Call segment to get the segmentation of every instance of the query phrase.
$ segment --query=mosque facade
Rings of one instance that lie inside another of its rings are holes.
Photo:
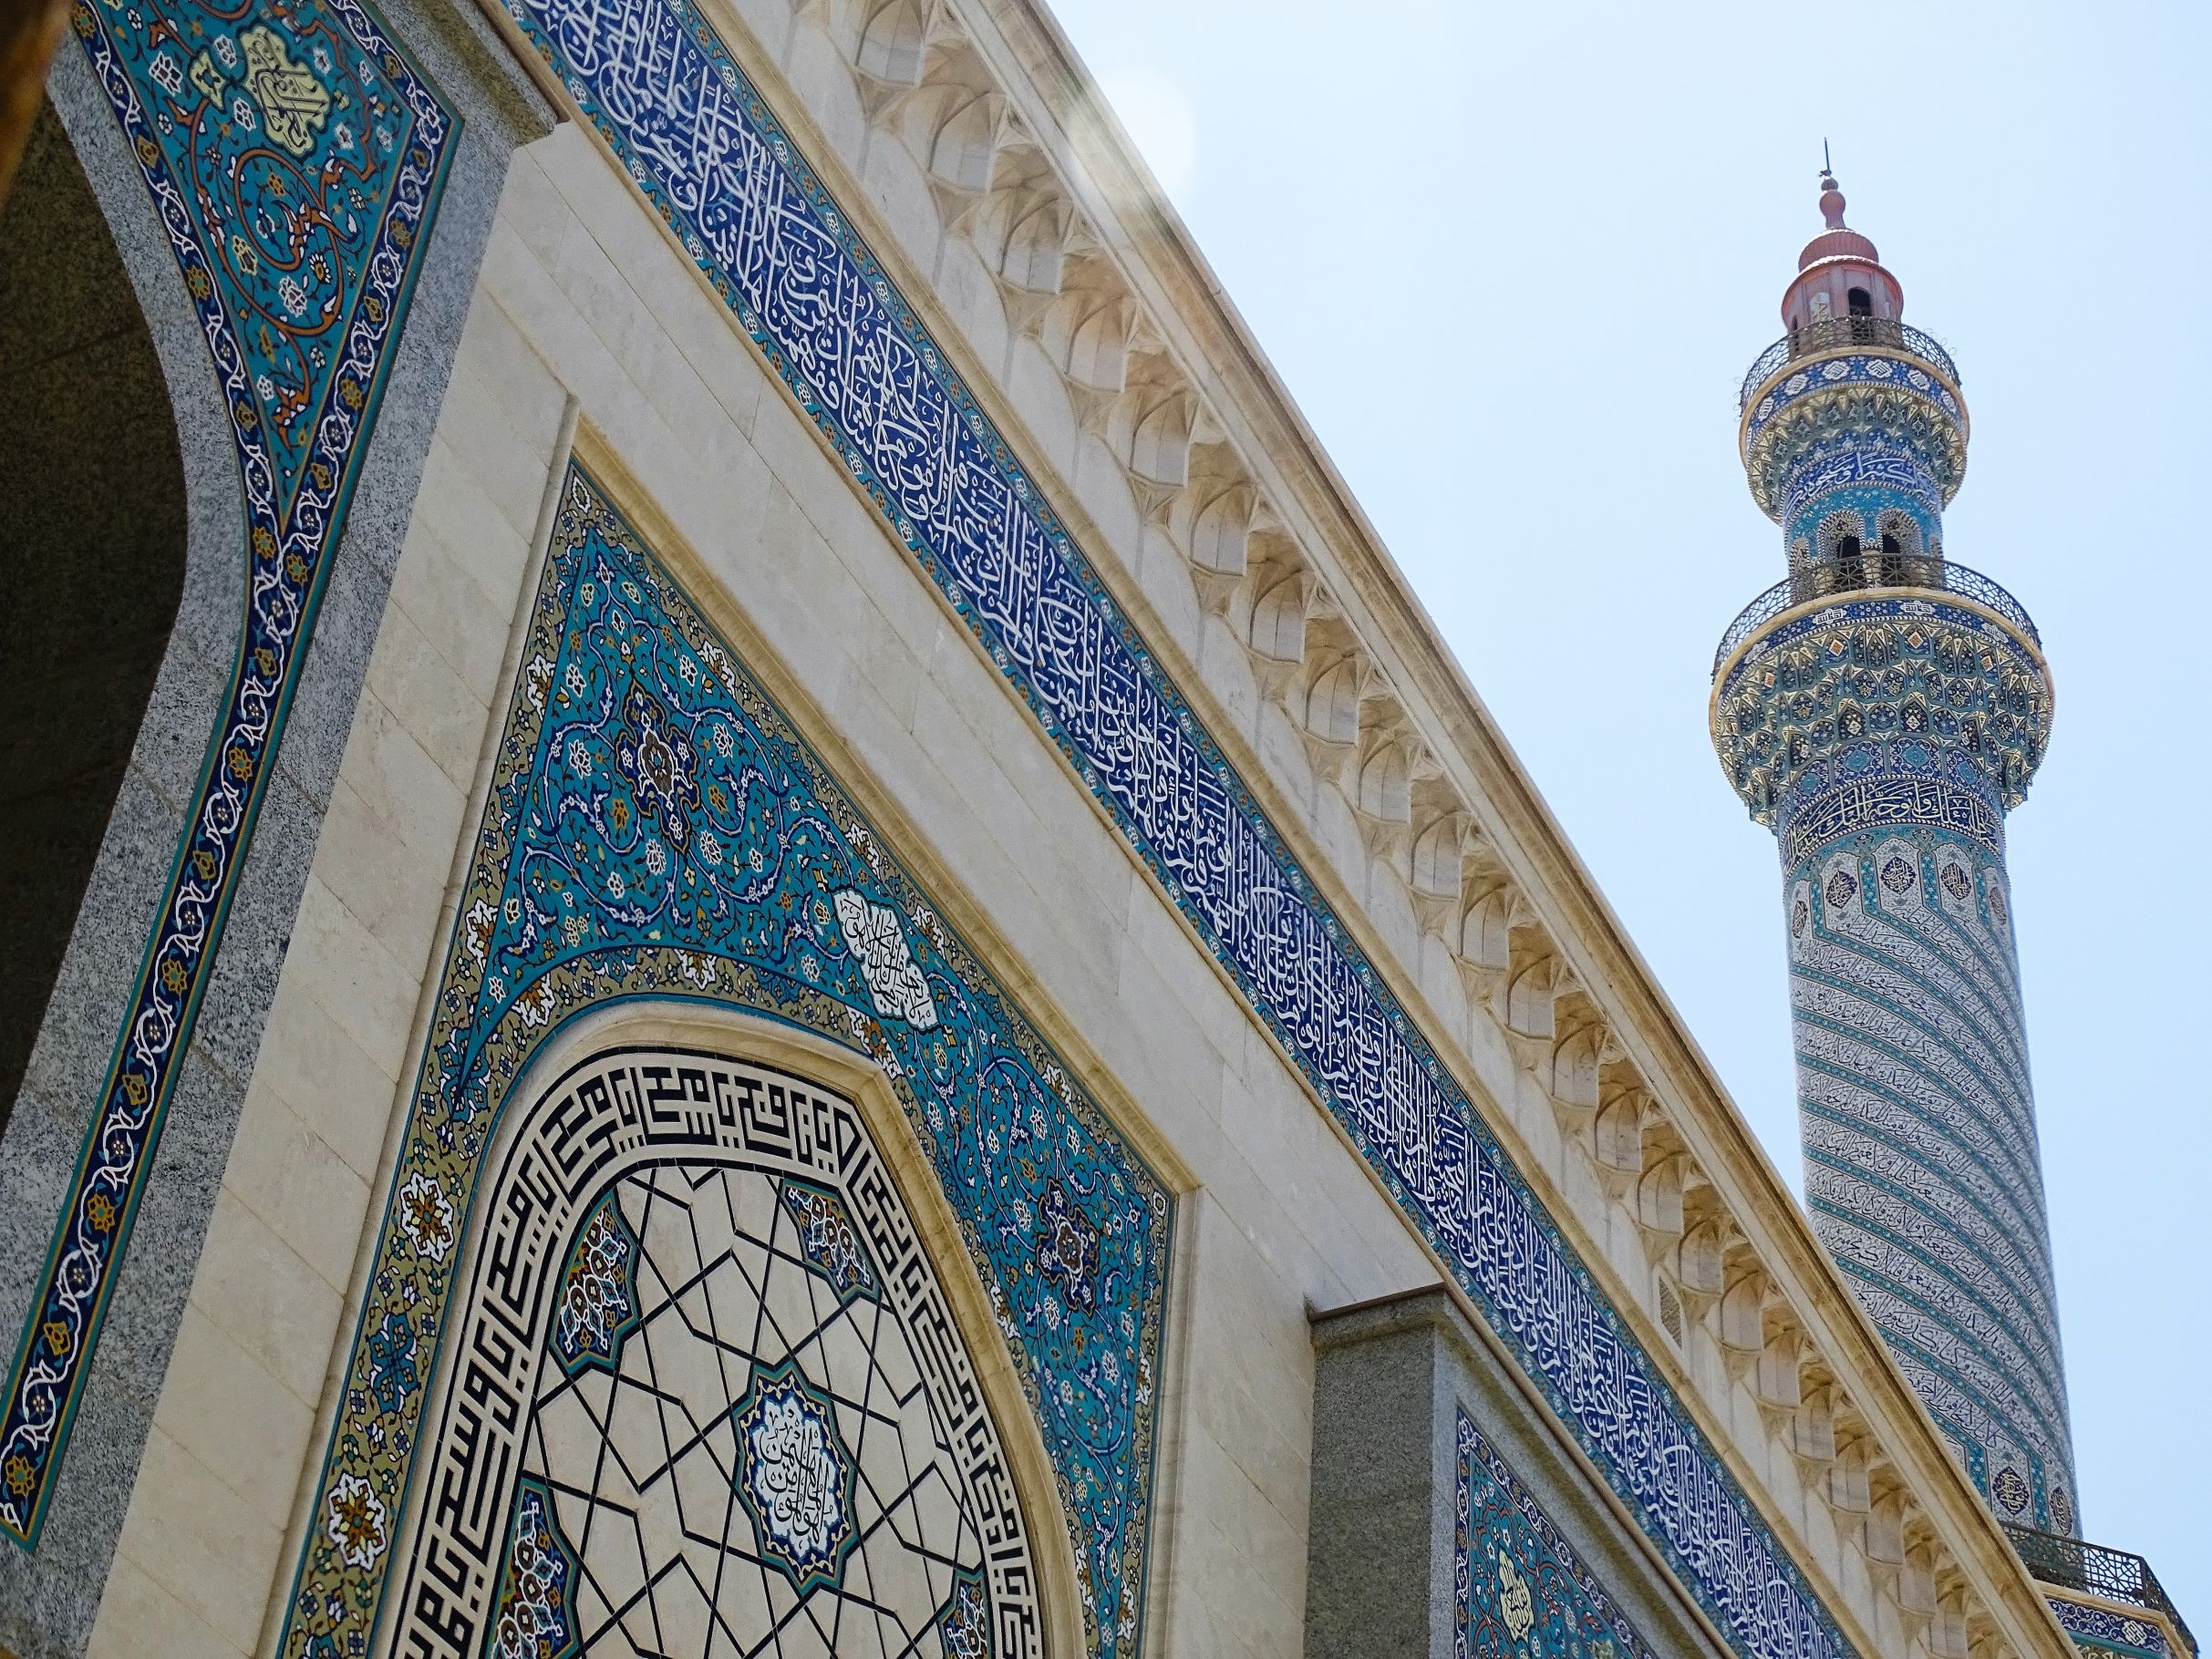
[[[2189,1633],[2140,1560],[2080,1539],[2001,844],[2049,726],[2049,679],[2024,612],[1942,557],[1940,515],[1965,459],[1958,376],[1835,200],[1744,402],[1746,469],[1791,548],[1790,579],[1733,629],[1716,675],[1713,727],[1732,782],[1782,838],[1812,1215],[1801,1211],[1726,1097],[1057,29],[1033,0],[69,0],[49,71],[0,89],[0,499],[7,500],[5,874],[15,960],[0,1001],[0,1649],[10,1654],[578,1659],[584,1655],[2193,1655]]]

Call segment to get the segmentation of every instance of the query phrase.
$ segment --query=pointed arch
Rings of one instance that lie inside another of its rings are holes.
[[[514,1529],[529,1520],[570,1547],[576,1582],[587,1587],[613,1526],[561,1530],[563,1518],[636,1506],[640,1518],[615,1551],[647,1550],[652,1520],[702,1483],[735,1485],[741,1501],[711,1513],[734,1572],[789,1576],[802,1595],[842,1595],[850,1557],[882,1601],[915,1540],[878,1462],[886,1454],[946,1487],[953,1508],[931,1550],[953,1559],[953,1589],[895,1610],[913,1637],[961,1620],[970,1589],[983,1597],[969,1627],[995,1657],[1081,1652],[1076,1569],[1045,1446],[956,1222],[882,1072],[827,1041],[734,1009],[643,1001],[587,1012],[546,1044],[518,1080],[460,1233],[457,1283],[396,1554],[393,1652],[439,1648],[465,1582],[495,1619],[512,1597]],[[729,1431],[762,1386],[780,1387],[819,1420],[829,1464],[865,1501],[826,1500],[811,1553],[793,1550],[742,1501],[759,1456]],[[657,1412],[696,1418],[697,1441],[633,1485],[570,1479],[591,1415],[569,1405],[583,1367],[566,1363],[560,1339],[572,1304],[605,1327],[596,1393],[637,1388]],[[583,1298],[568,1283],[587,1222],[611,1207],[628,1284]],[[690,1190],[715,1207],[677,1232],[650,1219]],[[746,1595],[718,1582],[716,1617],[743,1618]],[[585,1641],[594,1602],[572,1593],[572,1639]],[[811,1233],[791,1212],[802,1205],[826,1223]],[[886,1387],[900,1391],[895,1412],[873,1398]]]

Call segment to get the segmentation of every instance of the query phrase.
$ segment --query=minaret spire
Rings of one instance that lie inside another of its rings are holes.
[[[1820,232],[1804,246],[1782,303],[1786,335],[1757,360],[1744,384],[1739,444],[1754,500],[1783,528],[1787,573],[1730,627],[1716,660],[1711,730],[1731,784],[1781,845],[1806,1192],[1814,1223],[1962,1462],[2001,1520],[2071,1535],[2078,1527],[2070,1431],[2005,857],[2004,824],[2042,757],[2052,708],[2052,683],[2033,623],[2002,587],[1944,557],[1942,514],[1963,478],[1969,429],[1957,369],[1940,345],[1903,321],[1903,290],[1866,236],[1849,228],[1824,140]]]
[[[1828,231],[1838,232],[1847,229],[1843,215],[1846,203],[1832,170],[1824,166],[1820,180],[1823,193],[1818,201]]]

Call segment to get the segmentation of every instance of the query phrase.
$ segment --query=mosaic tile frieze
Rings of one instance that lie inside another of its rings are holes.
[[[35,1544],[107,1304],[226,918],[460,123],[367,0],[79,0],[71,22],[138,165],[178,264],[228,409],[246,508],[243,640],[130,1004],[18,1351],[0,1424],[0,1534]]]
[[[956,1221],[1052,1464],[1090,1652],[1128,1654],[1139,1639],[1150,1515],[1156,1382],[1172,1220],[1170,1196],[1016,1009],[586,472],[569,471],[413,1099],[279,1651],[287,1659],[366,1653],[383,1616],[403,1623],[398,1651],[473,1657],[486,1625],[507,1499],[484,1497],[499,1424],[523,1421],[531,1357],[544,1350],[547,1383],[582,1399],[625,1374],[656,1303],[655,1237],[625,1199],[585,1225],[583,1186],[560,1228],[542,1203],[534,1249],[502,1243],[531,1207],[484,1196],[486,1154],[513,1087],[544,1041],[577,1014],[628,998],[677,998],[752,1011],[836,1041],[881,1068]],[[512,1142],[581,1184],[594,1160],[649,1142],[670,1159],[718,1146],[763,1168],[777,1132],[792,1144],[751,1225],[782,1243],[825,1327],[879,1329],[930,1276],[914,1232],[826,1095],[798,1107],[747,1087],[731,1064],[582,1078],[544,1105],[553,1128]],[[1002,1644],[1026,1627],[1012,1551],[981,1571],[977,1613],[949,1580],[931,1615]],[[789,1511],[780,1594],[822,1593],[835,1528],[821,1504]],[[455,1284],[470,1215],[492,1231],[476,1247],[505,1274],[498,1296]],[[377,1337],[397,1318],[408,1336],[404,1385],[377,1389]],[[510,1328],[527,1263],[543,1263],[545,1308],[525,1340]],[[911,1312],[915,1351],[957,1359],[947,1312]],[[397,1567],[410,1471],[427,1456],[431,1500]],[[976,1511],[987,1544],[1021,1518],[1006,1485]],[[734,1516],[751,1505],[772,1534],[775,1487],[739,1489],[719,1487]],[[426,1388],[442,1366],[450,1422],[425,1437]],[[802,1488],[833,1448],[819,1437],[782,1477]],[[770,1364],[807,1352],[755,1345]],[[561,1268],[552,1234],[576,1237]]]
[[[1933,504],[1937,513],[1955,494],[1965,470],[1968,428],[1964,407],[1948,385],[1909,360],[1874,350],[1813,360],[1771,388],[1745,413],[1741,438],[1742,459],[1754,499],[1776,521],[1794,525],[1819,493],[1808,485],[1807,474],[1834,475],[1846,464],[1841,458],[1855,450],[1866,465],[1853,468],[1861,481],[1885,480],[1897,503],[1917,517]]]
[[[1657,1653],[1619,1609],[1463,1407],[1455,1413],[1453,1659],[1657,1659]]]
[[[2139,1618],[2116,1610],[2052,1595],[2046,1599],[2053,1613],[2081,1651],[2093,1654],[2118,1654],[2126,1659],[2169,1659],[2174,1648],[2162,1626],[2155,1621]]]
[[[1223,964],[1256,1013],[1691,1591],[1743,1653],[1814,1658],[1847,1651],[1831,1616],[1421,1036],[1351,940],[933,341],[705,18],[686,0],[512,0],[509,15],[866,492]]]
[[[491,1653],[543,1659],[615,1649],[676,1654],[925,1654],[938,1647],[997,1659],[1035,1659],[1042,1651],[1028,1531],[972,1358],[861,1111],[853,1102],[775,1069],[683,1050],[615,1049],[582,1061],[526,1106],[485,1192],[486,1233],[455,1324],[458,1365],[430,1444],[428,1489],[481,1498],[438,1506],[408,1543],[391,1652],[436,1652],[452,1606],[491,1598]],[[575,1265],[620,1237],[634,1260],[635,1309],[607,1365],[575,1365],[562,1324]],[[850,1244],[879,1295],[845,1296],[808,1234],[823,1212],[783,1201],[796,1189],[861,1221]],[[510,1517],[490,1538],[470,1516]]]
[[[1855,514],[1861,526],[1875,526],[1882,510],[1893,508],[1906,511],[1919,529],[1923,547],[1939,541],[1945,495],[1927,458],[1913,444],[1886,441],[1855,431],[1847,441],[1817,443],[1791,460],[1776,510],[1789,544],[1804,541],[1810,551],[1818,550],[1821,521],[1827,512],[1840,507]]]
[[[1806,1161],[1806,1200],[1815,1227],[1923,1399],[2002,1520],[2048,1529],[2072,1511],[2071,1450],[2054,1287],[2004,868],[1979,841],[1882,823],[1834,840],[1790,871],[1785,884],[1799,1097]]]

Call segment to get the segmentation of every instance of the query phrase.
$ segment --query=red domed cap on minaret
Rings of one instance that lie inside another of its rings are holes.
[[[1824,173],[1821,181],[1824,191],[1818,201],[1825,222],[1825,231],[1810,241],[1798,258],[1798,268],[1802,272],[1822,260],[1833,257],[1850,257],[1878,265],[1879,254],[1870,239],[1846,227],[1843,216],[1845,201],[1833,176]]]
[[[1820,180],[1823,191],[1819,202],[1826,228],[1806,243],[1798,259],[1799,275],[1787,291],[1782,306],[1784,324],[1793,331],[1834,316],[1866,315],[1895,320],[1902,317],[1902,285],[1880,264],[1878,251],[1869,238],[1847,227],[1844,219],[1845,201],[1833,174],[1824,170]]]

